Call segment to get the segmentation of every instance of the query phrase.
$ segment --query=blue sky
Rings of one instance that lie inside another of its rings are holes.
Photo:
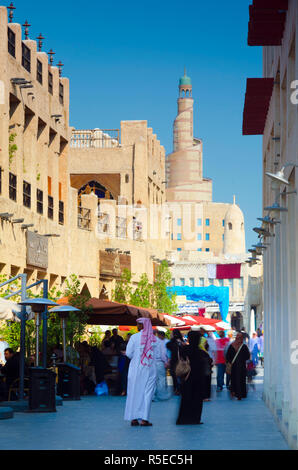
[[[55,64],[60,60],[65,64],[63,75],[69,77],[71,90],[70,123],[77,128],[119,128],[121,120],[146,119],[168,152],[172,152],[172,125],[177,111],[178,81],[186,66],[188,74],[192,80],[195,103],[195,136],[202,138],[204,145],[204,176],[213,178],[213,201],[232,202],[234,193],[245,217],[247,249],[257,240],[252,229],[256,224],[256,217],[261,216],[262,149],[260,136],[242,136],[242,116],[245,91],[246,77],[262,77],[262,47],[247,47],[248,7],[252,0],[213,1],[193,0],[184,3],[176,0],[152,0],[148,2],[114,0],[110,2],[91,1],[87,2],[53,0],[45,2],[15,0],[15,22],[24,23],[26,19],[31,23],[30,38],[34,39],[41,33],[45,36],[44,49],[47,53],[51,47],[56,53]]]

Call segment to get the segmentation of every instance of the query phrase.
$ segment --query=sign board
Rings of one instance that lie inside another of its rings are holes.
[[[108,252],[101,250],[100,253],[100,276],[103,277],[116,278],[120,278],[122,273],[125,268],[131,271],[131,256],[129,255]]]
[[[46,269],[48,268],[48,238],[30,231],[27,231],[27,265],[33,266]]]

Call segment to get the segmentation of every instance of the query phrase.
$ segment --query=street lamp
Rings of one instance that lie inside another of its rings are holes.
[[[69,305],[64,305],[62,306],[58,306],[51,309],[50,309],[49,313],[58,313],[58,315],[62,321],[63,341],[63,358],[65,364],[66,362],[66,321],[68,317],[70,312],[76,312],[80,311],[79,309]]]
[[[47,312],[45,312],[48,306],[55,306],[59,304],[49,299],[45,298],[34,298],[32,299],[27,299],[18,303],[21,305],[30,306],[32,310],[35,314],[36,336],[36,367],[40,366],[39,365],[39,337],[40,315],[41,313],[45,313],[45,316],[47,316]],[[47,350],[46,337],[44,334],[43,339],[43,367],[46,368],[47,362]],[[45,322],[44,325],[45,328]]]
[[[273,181],[278,184],[278,186],[282,185],[283,184],[289,185],[290,184],[288,180],[286,178],[284,172],[285,168],[289,166],[298,167],[298,165],[294,163],[288,162],[290,163],[287,163],[278,171],[274,174],[275,173],[265,172],[266,176],[270,177],[272,181]]]

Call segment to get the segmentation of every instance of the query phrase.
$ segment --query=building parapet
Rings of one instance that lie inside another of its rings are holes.
[[[73,149],[80,148],[114,148],[120,146],[120,129],[95,129],[93,130],[73,130],[72,133],[70,145]]]

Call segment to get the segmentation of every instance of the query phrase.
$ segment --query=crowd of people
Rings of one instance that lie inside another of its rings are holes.
[[[225,331],[220,331],[215,334],[196,325],[188,334],[184,335],[177,329],[173,330],[170,339],[166,338],[165,329],[161,328],[153,329],[150,320],[145,318],[137,321],[139,333],[132,335],[128,333],[125,339],[118,334],[117,328],[106,331],[99,347],[89,345],[87,341],[76,343],[72,349],[69,345],[66,351],[67,361],[78,366],[81,372],[80,377],[81,396],[96,393],[98,385],[105,383],[110,394],[127,396],[125,418],[133,425],[150,425],[149,416],[152,402],[167,400],[173,395],[181,395],[180,409],[176,424],[201,424],[201,417],[204,401],[211,401],[211,385],[212,373],[216,366],[216,390],[218,394],[226,387],[233,398],[240,400],[247,397],[247,389],[249,385],[254,388],[253,379],[256,374],[256,367],[260,361],[263,366],[264,340],[260,328],[249,337],[244,328],[239,332],[234,329],[226,335]],[[6,364],[0,366],[0,375],[6,379],[0,381],[0,400],[7,400],[10,388],[19,376],[19,353],[15,353],[11,348],[6,348],[4,352]],[[56,363],[63,362],[63,351],[61,345],[56,345],[52,351]],[[173,391],[168,386],[168,374],[172,377]],[[183,365],[185,371],[184,375],[177,370]]]
[[[239,400],[246,398],[248,385],[253,385],[253,377],[257,374],[256,367],[260,359],[263,365],[263,335],[260,329],[252,334],[251,339],[244,328],[238,333],[234,328],[226,338],[225,331],[219,331],[217,337],[212,333],[199,326],[194,326],[187,336],[183,337],[179,330],[174,330],[170,340],[166,340],[163,331],[154,333],[150,320],[146,318],[137,319],[139,333],[133,335],[127,346],[126,354],[130,361],[128,376],[127,398],[124,419],[130,421],[132,426],[151,426],[149,419],[152,401],[168,399],[171,395],[168,390],[166,373],[167,368],[172,378],[174,395],[181,395],[179,415],[175,424],[202,424],[201,417],[203,406],[203,401],[211,401],[211,383],[213,366],[216,366],[217,372],[216,381],[218,394],[226,386],[232,398]]]

